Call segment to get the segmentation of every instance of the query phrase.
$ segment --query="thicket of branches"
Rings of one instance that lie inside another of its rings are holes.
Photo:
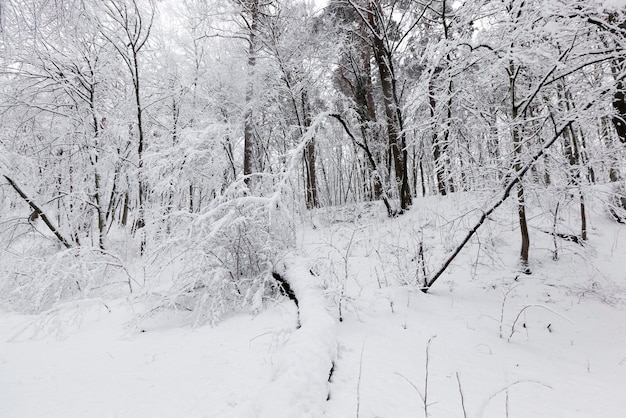
[[[520,262],[528,270],[530,241],[526,216],[525,190],[538,185],[576,196],[580,209],[580,241],[586,240],[585,186],[610,182],[616,185],[606,207],[617,221],[626,222],[624,192],[626,12],[608,1],[554,0],[409,1],[387,0],[332,0],[323,8],[298,0],[165,1],[141,0],[81,1],[2,0],[0,58],[0,228],[3,259],[15,260],[2,271],[2,300],[21,309],[35,296],[36,311],[64,298],[88,294],[122,282],[130,292],[144,289],[125,269],[138,255],[156,262],[162,272],[168,263],[181,266],[157,304],[199,311],[199,319],[212,320],[225,310],[248,303],[266,292],[272,266],[291,243],[289,206],[297,210],[382,199],[390,216],[401,215],[425,195],[489,189],[517,199],[521,239]],[[104,266],[116,266],[117,274],[107,274]],[[46,271],[40,278],[33,266]]]

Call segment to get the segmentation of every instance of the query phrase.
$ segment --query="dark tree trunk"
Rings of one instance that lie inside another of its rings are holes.
[[[259,4],[258,0],[252,0],[248,1],[242,1],[248,15],[247,22],[249,31],[248,38],[247,83],[245,101],[246,109],[244,117],[244,153],[243,172],[245,184],[250,188],[251,182],[250,176],[253,172],[254,151],[254,124],[253,117],[254,81],[256,61],[258,13],[259,13]]]
[[[307,144],[304,152],[305,174],[305,184],[306,190],[305,195],[306,201],[306,205],[308,209],[319,207],[316,174],[316,165],[315,140],[313,137]],[[311,125],[311,117],[306,90],[302,90],[302,102],[304,122],[305,132]]]
[[[513,167],[515,176],[518,176],[522,166],[522,147],[520,131],[518,116],[518,107],[516,103],[516,94],[515,96],[517,68],[511,59],[508,66],[511,113],[511,130],[514,149],[514,162]],[[517,195],[518,199],[518,216],[520,228],[521,242],[520,259],[524,272],[529,273],[530,271],[528,267],[529,261],[529,256],[530,240],[526,215],[523,183],[520,180],[517,185],[518,189]]]
[[[368,135],[370,136],[369,140],[375,143],[380,141],[377,134],[370,129],[369,123],[377,121],[376,111],[373,94],[373,84],[371,71],[371,49],[364,43],[362,47],[361,59],[362,73],[358,79],[357,84],[357,88],[355,94],[358,106],[361,110],[362,126],[362,132],[364,140],[368,141]],[[373,199],[380,199],[383,193],[380,182],[374,181],[373,190]],[[371,178],[371,173],[376,169],[368,162],[370,174],[367,176]],[[361,33],[365,33],[365,28],[361,28]],[[363,26],[365,22],[359,21],[360,25]]]
[[[564,149],[569,165],[568,176],[569,183],[577,189],[579,196],[581,224],[581,237],[582,241],[587,241],[587,233],[586,210],[584,196],[581,189],[581,165],[582,161],[580,148],[574,127],[571,125],[564,133]],[[568,112],[574,107],[571,95],[566,85],[561,84],[559,90],[561,94],[559,95]]]
[[[612,62],[612,71],[615,78],[615,91],[613,99],[613,107],[615,111],[612,121],[621,143],[626,144],[626,87],[624,83],[624,74],[626,59],[625,55],[626,51],[624,50],[620,41],[616,41],[615,46],[617,58]],[[624,34],[626,31],[626,20],[616,12],[609,15],[609,23],[616,25],[619,31],[615,31],[615,37],[625,38]],[[619,22],[620,18],[623,21]]]
[[[616,82],[616,89],[613,101],[613,106],[615,110],[615,115],[611,118],[621,143],[626,144],[626,95],[624,83],[620,77]],[[624,58],[622,57],[616,60],[617,73],[624,70]]]
[[[432,144],[433,160],[435,171],[437,189],[440,195],[444,196],[447,194],[446,179],[444,165],[444,161],[442,157],[442,151],[438,133],[438,126],[435,118],[436,112],[436,100],[434,96],[434,89],[432,79],[429,85],[429,104],[431,120],[433,121],[432,132]]]
[[[374,58],[378,67],[383,97],[386,120],[388,140],[392,163],[395,174],[395,181],[398,189],[402,211],[408,209],[412,203],[412,198],[408,181],[407,164],[408,157],[406,147],[404,143],[404,136],[400,137],[401,112],[395,90],[395,77],[393,71],[391,55],[384,41],[384,34],[376,16],[382,16],[382,11],[378,2],[371,2],[368,17],[370,25],[374,32],[372,38]]]

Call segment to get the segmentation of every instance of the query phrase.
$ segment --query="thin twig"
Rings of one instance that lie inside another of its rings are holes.
[[[459,392],[461,400],[461,404],[463,412],[463,417],[466,418],[467,418],[467,414],[464,401],[464,396],[460,379],[459,373],[457,371],[456,373],[456,378],[458,385]]]
[[[394,373],[398,376],[402,378],[406,381],[415,389],[419,396],[422,401],[423,403],[424,401],[424,397],[422,393],[418,387],[406,377],[403,375],[399,373]]]
[[[423,398],[424,404],[424,408],[425,416],[428,417],[428,402],[427,404],[428,396],[428,391],[429,369],[429,351],[432,340],[437,337],[435,335],[430,338],[427,343],[426,349],[425,370],[425,377],[424,394]]]
[[[507,385],[503,388],[499,390],[494,393],[485,401],[484,401],[479,410],[477,417],[482,417],[484,410],[491,400],[495,398],[498,395],[503,392],[507,392],[510,388],[516,385],[523,383],[534,383],[545,387],[550,389],[554,389],[551,386],[535,380],[523,379],[525,380],[519,380]]]
[[[357,404],[356,417],[359,418],[360,414],[360,391],[362,372],[362,368],[364,352],[365,342],[367,341],[363,340],[362,348],[360,356],[359,367],[359,371],[357,385]]]

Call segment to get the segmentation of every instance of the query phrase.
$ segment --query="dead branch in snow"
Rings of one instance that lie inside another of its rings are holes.
[[[20,197],[30,206],[36,216],[40,217],[41,219],[48,228],[55,236],[61,244],[62,244],[68,249],[72,248],[72,246],[69,242],[58,230],[51,222],[47,216],[39,206],[29,197],[25,193],[11,178],[4,174],[3,176]]]

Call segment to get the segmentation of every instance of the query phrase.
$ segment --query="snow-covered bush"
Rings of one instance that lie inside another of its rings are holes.
[[[65,250],[53,252],[49,249],[41,248],[29,255],[3,252],[4,267],[0,272],[0,307],[4,309],[29,313],[38,313],[51,308],[57,303],[75,299],[118,296],[122,294],[128,294],[132,288],[132,280],[120,259],[113,254],[91,247],[77,247]]]
[[[612,217],[618,222],[622,223],[626,223],[626,186],[622,183],[618,183],[613,187],[607,206],[608,210]]]
[[[148,314],[169,308],[186,310],[192,312],[196,324],[214,323],[226,312],[249,307],[257,309],[265,293],[271,286],[267,285],[274,264],[293,243],[293,228],[280,200],[279,192],[268,198],[246,196],[239,192],[242,188],[235,187],[217,200],[203,214],[171,214],[172,218],[183,217],[171,223],[180,226],[172,229],[172,236],[155,253],[155,262],[160,268],[171,270],[175,273],[166,289],[153,293],[156,297],[156,302]]]

